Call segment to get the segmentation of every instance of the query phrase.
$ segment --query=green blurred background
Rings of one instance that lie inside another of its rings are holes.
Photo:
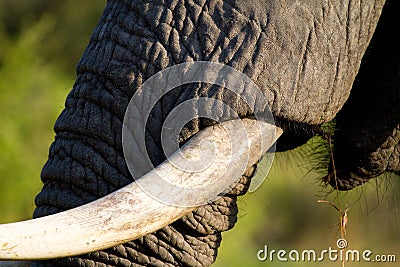
[[[34,197],[41,189],[40,171],[47,158],[48,148],[54,138],[53,125],[63,107],[66,96],[72,87],[75,79],[75,67],[101,14],[105,1],[88,0],[84,1],[18,0],[0,0],[0,224],[30,218],[34,207]],[[260,189],[239,199],[240,214],[236,228],[223,234],[223,242],[215,266],[304,266],[304,263],[270,261],[262,262],[257,260],[256,253],[267,244],[270,250],[313,249],[319,251],[329,247],[336,248],[335,242],[340,235],[338,224],[339,220],[338,212],[328,205],[316,202],[325,196],[329,189],[324,189],[320,182],[321,174],[313,169],[311,162],[316,162],[310,156],[319,141],[314,139],[300,149],[277,155],[271,171]],[[348,215],[347,240],[351,249],[370,249],[377,254],[395,254],[400,262],[400,184],[399,177],[384,176],[348,193],[330,193],[328,199],[342,208],[349,207]],[[395,263],[347,263],[346,266],[400,266]],[[340,266],[339,262],[310,263],[306,266]]]

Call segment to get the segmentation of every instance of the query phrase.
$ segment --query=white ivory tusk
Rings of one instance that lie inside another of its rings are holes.
[[[157,192],[156,199],[147,192],[143,191],[142,186],[135,182],[100,199],[79,207],[53,215],[26,221],[0,225],[0,259],[7,260],[31,260],[46,259],[78,255],[111,247],[142,236],[155,231],[171,223],[194,210],[196,206],[184,205],[179,206],[165,203],[173,195],[174,202],[193,203],[186,199],[200,198],[194,203],[206,202],[214,199],[222,192],[226,192],[232,184],[226,184],[225,177],[234,177],[234,181],[238,181],[244,170],[236,162],[245,162],[245,167],[255,164],[260,158],[274,143],[282,133],[281,129],[273,125],[253,120],[245,119],[228,121],[206,129],[197,134],[181,149],[181,153],[175,153],[165,162],[139,179],[144,184],[154,184],[155,190],[149,193]],[[214,162],[204,169],[204,162],[199,162],[201,171],[197,172],[183,170],[175,164],[177,159],[182,159],[182,155],[188,160],[199,155],[200,148],[200,155],[207,154],[210,150],[218,152],[213,157]],[[177,190],[163,190],[164,183],[159,183],[161,177]],[[236,132],[243,131],[244,125],[246,133],[246,142],[236,136]],[[238,151],[232,151],[232,144],[245,143]],[[191,193],[191,188],[197,189],[196,194]],[[203,139],[209,140],[204,146]],[[208,145],[212,142],[212,150]]]

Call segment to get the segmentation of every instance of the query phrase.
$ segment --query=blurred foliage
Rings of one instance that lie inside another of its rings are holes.
[[[2,30],[5,37],[11,41],[16,41],[29,32],[32,27],[41,21],[45,21],[47,29],[44,37],[37,47],[37,55],[49,65],[53,65],[70,75],[74,75],[74,68],[89,40],[90,34],[97,22],[105,5],[105,1],[99,1],[89,0],[83,1],[65,0],[61,1],[45,0],[15,0],[11,1],[7,0],[0,0],[0,21]]]
[[[31,216],[34,206],[34,197],[41,188],[40,171],[47,158],[48,148],[54,138],[53,125],[64,105],[65,98],[74,83],[74,68],[89,40],[89,36],[101,14],[105,1],[88,0],[84,1],[18,0],[0,0],[0,191],[0,223],[27,219]],[[239,199],[239,218],[234,230],[224,233],[222,245],[215,266],[303,266],[303,263],[258,262],[256,252],[267,245],[272,249],[323,249],[329,246],[335,248],[335,242],[339,235],[337,212],[328,205],[316,203],[326,195],[320,184],[319,170],[310,171],[309,163],[315,161],[323,165],[323,157],[311,159],[307,155],[310,150],[316,151],[314,140],[306,146],[293,152],[278,155],[270,174],[260,189]],[[370,249],[377,253],[396,253],[400,258],[400,228],[399,199],[400,183],[398,178],[383,177],[348,193],[340,193],[341,208],[349,207],[348,240],[351,248]],[[306,266],[340,266],[340,263],[322,262]],[[334,203],[338,201],[337,194],[331,193],[328,199]],[[351,263],[351,266],[370,266],[367,264],[358,264]],[[378,264],[382,266],[397,266],[394,264]]]
[[[48,148],[54,138],[53,125],[64,104],[65,98],[74,82],[74,68],[104,7],[104,1],[85,1],[78,4],[74,1],[21,0],[9,1],[0,0],[0,157],[0,223],[30,218],[34,207],[33,199],[41,187],[41,182],[39,178],[40,171],[47,158]]]

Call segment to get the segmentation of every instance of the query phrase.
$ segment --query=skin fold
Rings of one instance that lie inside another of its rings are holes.
[[[48,160],[41,173],[43,188],[36,198],[35,218],[56,213],[82,205],[104,196],[133,181],[125,162],[122,149],[122,123],[125,111],[130,99],[143,82],[159,71],[182,62],[211,61],[228,65],[244,73],[256,83],[267,97],[268,103],[277,123],[285,131],[277,149],[286,150],[298,146],[320,132],[320,125],[330,121],[338,115],[335,136],[335,156],[344,159],[335,161],[335,169],[341,182],[340,189],[349,189],[385,170],[399,172],[398,165],[399,149],[398,90],[399,58],[394,45],[387,48],[388,32],[379,31],[385,41],[381,45],[378,40],[368,47],[381,14],[389,14],[388,25],[396,23],[390,16],[391,8],[384,6],[384,1],[305,1],[300,4],[295,1],[231,1],[211,0],[193,1],[173,0],[169,1],[109,0],[96,28],[91,35],[90,42],[77,66],[77,79],[66,100],[65,108],[55,124],[55,140],[50,148]],[[33,267],[56,266],[209,266],[215,261],[221,241],[221,233],[234,227],[237,219],[237,197],[246,193],[256,166],[251,166],[243,173],[240,181],[228,194],[212,203],[201,207],[173,223],[146,236],[109,249],[69,258],[32,262]],[[188,99],[206,97],[222,101],[243,118],[254,116],[250,110],[257,107],[245,105],[238,96],[219,86],[200,83],[194,83],[176,88],[163,97],[153,109],[146,127],[146,139],[150,158],[156,166],[166,158],[161,148],[160,134],[163,122],[172,109]],[[182,127],[178,142],[183,144],[199,131],[214,124],[214,120],[195,118]],[[212,107],[204,107],[205,111],[218,114],[220,120],[229,120],[232,115],[227,108],[217,103]],[[389,156],[386,164],[374,169],[373,164],[378,165],[381,153]],[[347,161],[343,156],[346,146],[352,151],[352,161]],[[371,109],[359,110],[364,102],[378,110],[380,117]],[[240,91],[243,96],[249,94],[244,85]],[[380,122],[370,129],[370,120]],[[330,168],[328,178],[333,175]],[[354,119],[359,123],[354,127]]]

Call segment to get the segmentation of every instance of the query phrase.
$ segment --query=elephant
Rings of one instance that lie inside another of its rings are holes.
[[[214,114],[217,118],[194,116],[181,127],[175,141],[182,145],[189,142],[195,135],[213,127],[217,122],[233,120],[232,109],[240,119],[254,119],[269,108],[276,124],[283,132],[276,145],[276,151],[286,151],[300,146],[318,134],[332,144],[330,162],[322,181],[336,190],[350,190],[386,172],[400,174],[400,89],[400,53],[396,43],[397,12],[400,6],[399,1],[389,0],[352,1],[348,0],[321,1],[223,0],[173,0],[167,1],[109,0],[77,67],[77,79],[54,128],[56,136],[49,152],[49,158],[42,171],[43,190],[35,198],[36,208],[32,217],[38,218],[72,209],[106,196],[135,180],[125,159],[122,142],[124,115],[132,97],[138,92],[153,94],[139,88],[152,76],[167,68],[187,62],[216,62],[240,71],[260,88],[268,104],[259,106],[253,101],[243,102],[243,98],[251,99],[252,93],[245,85],[235,93],[219,85],[197,82],[179,86],[158,99],[145,124],[145,140],[149,158],[154,167],[160,164],[170,155],[163,151],[162,139],[163,123],[176,107],[189,100],[205,98],[214,100],[213,105],[201,106],[206,115]],[[146,232],[133,240],[122,239],[124,243],[83,254],[48,260],[32,260],[32,267],[55,266],[209,266],[215,261],[222,238],[221,233],[233,228],[237,219],[237,198],[247,192],[256,168],[254,162],[238,175],[239,181],[220,198],[179,215],[177,219],[151,232]],[[325,131],[324,124],[334,121],[334,133]],[[189,112],[196,114],[200,112],[195,104]],[[141,157],[133,158],[141,165]],[[148,105],[146,98],[140,105]],[[60,245],[68,240],[59,240]]]

